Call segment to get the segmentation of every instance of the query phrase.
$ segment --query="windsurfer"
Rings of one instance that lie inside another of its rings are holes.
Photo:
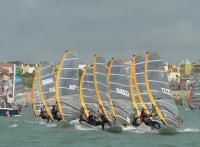
[[[47,123],[49,123],[50,118],[46,112],[45,108],[41,108],[40,115],[39,116],[43,119],[47,119]]]
[[[80,121],[80,124],[83,120],[84,121],[89,124],[93,126],[97,126],[101,125],[102,126],[102,130],[104,130],[104,124],[103,120],[101,121],[97,120],[97,115],[95,113],[91,112],[89,112],[89,115],[86,120],[84,119],[83,118],[83,114],[80,115],[79,123]]]
[[[58,120],[58,121],[62,120],[61,116],[58,114],[58,110],[57,105],[58,104],[54,105],[53,104],[51,112],[53,116],[54,120]]]
[[[145,122],[144,123],[145,125],[150,126],[151,126],[152,129],[156,128],[154,129],[160,129],[161,126],[160,125],[157,121],[154,121],[151,119],[152,115],[151,114],[147,114],[144,110],[143,108],[141,112],[140,119],[141,123]]]
[[[134,112],[133,114],[132,112],[130,122],[134,127],[138,127],[140,124],[139,119]]]

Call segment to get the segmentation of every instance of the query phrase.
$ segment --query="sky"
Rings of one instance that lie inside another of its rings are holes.
[[[198,0],[123,0],[36,0],[0,0],[0,61],[21,60],[30,63],[37,63],[41,60],[48,60],[51,62],[58,63],[66,49],[77,48],[80,59],[90,63],[94,54],[97,53],[103,55],[108,59],[113,57],[130,58],[132,54],[144,54],[145,50],[153,51],[157,51],[161,56],[165,62],[174,63],[179,64],[183,58],[187,56],[193,63],[200,58],[200,1]]]

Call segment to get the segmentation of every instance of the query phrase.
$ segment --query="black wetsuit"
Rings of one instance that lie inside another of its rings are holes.
[[[58,116],[58,110],[55,108],[53,108],[51,112],[53,116],[54,120],[56,120],[60,121],[61,119],[62,118]]]
[[[96,119],[93,115],[89,115],[89,117],[87,119],[87,123],[93,126],[97,126],[101,125],[102,126],[102,130],[104,130],[104,123],[101,121],[96,121]]]
[[[45,112],[42,110],[41,109],[40,116],[42,119],[47,119],[47,123],[49,123],[50,117],[45,113],[47,112]]]
[[[160,129],[160,127],[161,127],[159,123],[150,119],[149,117],[145,117],[144,120],[145,125],[153,127],[152,128],[152,129],[156,128],[154,129]]]

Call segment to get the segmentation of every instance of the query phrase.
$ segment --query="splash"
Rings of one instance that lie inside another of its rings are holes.
[[[12,124],[12,125],[8,127],[10,128],[14,128],[18,127],[18,124]]]
[[[199,133],[200,131],[199,129],[195,128],[186,128],[182,130],[178,130],[179,133]]]

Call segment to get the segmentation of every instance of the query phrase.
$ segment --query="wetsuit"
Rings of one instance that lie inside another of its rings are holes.
[[[42,119],[47,119],[47,123],[49,123],[50,118],[43,109],[42,111],[41,109],[40,116]]]
[[[138,123],[138,117],[134,117],[132,123],[133,126],[137,127],[141,124]]]
[[[61,117],[58,117],[58,112],[57,108],[53,107],[52,111],[51,112],[53,116],[54,120],[56,120],[60,121],[61,119]]]

